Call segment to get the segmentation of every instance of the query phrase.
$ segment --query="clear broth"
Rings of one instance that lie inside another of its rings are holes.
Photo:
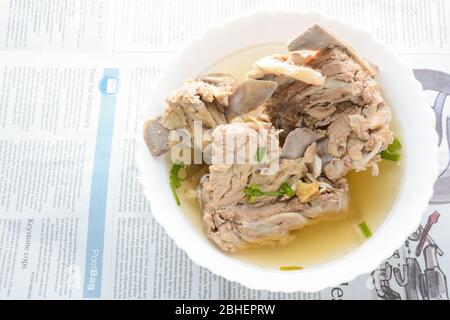
[[[359,247],[366,239],[358,228],[358,223],[365,222],[373,233],[377,230],[389,213],[395,202],[401,186],[403,170],[403,161],[395,162],[382,160],[379,164],[380,174],[374,178],[368,170],[361,172],[352,172],[347,175],[349,183],[349,205],[347,211],[331,216],[334,218],[318,219],[315,223],[293,232],[295,238],[292,242],[282,245],[256,247],[229,255],[242,261],[252,264],[270,268],[295,265],[304,267],[308,267],[328,262],[344,255]],[[247,49],[225,58],[203,72],[207,73],[220,72],[232,74],[237,80],[242,79],[255,60],[269,54],[286,52],[285,45],[269,45]],[[189,197],[183,192],[189,188],[196,188],[196,186],[185,182],[178,192],[183,210],[196,229],[203,233],[201,218],[202,212],[197,200]],[[396,136],[401,137],[400,129],[394,118],[390,125]],[[194,170],[203,169],[198,166]]]

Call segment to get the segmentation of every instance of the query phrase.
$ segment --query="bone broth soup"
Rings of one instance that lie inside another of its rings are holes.
[[[321,26],[315,25],[285,45],[269,45],[246,49],[223,59],[195,78],[187,79],[183,86],[173,91],[167,98],[164,112],[160,117],[149,119],[144,126],[144,138],[153,156],[170,155],[169,167],[170,185],[174,198],[198,230],[202,233],[221,251],[246,262],[283,271],[295,271],[335,259],[352,251],[370,238],[390,212],[400,190],[403,168],[401,133],[376,81],[377,67],[358,55],[354,50]]]

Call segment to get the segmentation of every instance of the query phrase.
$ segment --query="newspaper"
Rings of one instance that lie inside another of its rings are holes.
[[[259,1],[215,0],[181,1],[109,0],[55,1],[0,0],[0,299],[25,298],[178,299],[449,299],[446,273],[450,273],[450,236],[447,231],[450,226],[450,172],[449,165],[450,123],[450,61],[450,2],[443,0],[377,1],[373,0],[321,1]],[[138,124],[149,98],[148,91],[161,67],[183,43],[209,26],[230,17],[258,8],[273,9],[318,10],[364,27],[401,54],[416,70],[416,76],[423,84],[430,104],[439,119],[436,129],[440,135],[441,172],[432,201],[425,213],[422,226],[386,261],[370,274],[363,275],[351,282],[315,293],[298,293],[289,294],[250,290],[236,283],[230,282],[196,265],[181,251],[152,218],[149,204],[142,194],[134,162]]]

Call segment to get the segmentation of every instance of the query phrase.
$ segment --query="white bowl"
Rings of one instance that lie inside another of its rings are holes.
[[[168,66],[157,81],[152,93],[152,103],[145,112],[147,116],[156,116],[163,111],[163,101],[170,91],[182,85],[186,78],[195,76],[221,59],[240,50],[264,44],[285,43],[315,23],[321,24],[346,41],[362,55],[380,67],[378,81],[387,100],[395,111],[402,128],[405,160],[405,174],[402,188],[395,204],[388,217],[369,240],[352,252],[328,263],[296,272],[286,272],[250,265],[223,254],[194,227],[174,201],[169,186],[168,172],[165,161],[160,158],[153,158],[140,137],[137,158],[137,164],[145,194],[150,201],[152,213],[176,244],[188,254],[194,262],[229,280],[238,282],[250,288],[285,292],[302,291],[315,291],[349,281],[361,274],[370,272],[395,251],[420,223],[422,215],[432,194],[432,187],[438,173],[437,149],[437,136],[434,130],[434,114],[423,98],[421,86],[415,79],[411,70],[392,52],[366,32],[344,23],[317,13],[307,12],[278,11],[274,12],[259,12],[234,19],[210,29],[187,45]]]

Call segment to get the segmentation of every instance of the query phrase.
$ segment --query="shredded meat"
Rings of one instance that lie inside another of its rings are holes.
[[[321,176],[317,181],[314,176],[314,163],[316,159],[316,144],[312,142],[301,157],[294,159],[282,159],[279,163],[279,169],[273,174],[263,174],[264,170],[270,165],[270,158],[266,162],[255,164],[231,164],[215,163],[209,167],[209,174],[203,177],[199,191],[199,198],[203,213],[203,222],[207,236],[217,244],[224,251],[234,252],[251,246],[279,242],[285,242],[289,240],[290,231],[302,228],[313,219],[328,213],[336,214],[346,207],[347,184],[344,178],[334,183]],[[235,154],[243,150],[250,150],[251,140],[245,138],[257,136],[257,130],[250,124],[238,122],[218,127],[213,132],[213,153],[223,149],[224,140],[217,137],[222,136],[231,137],[235,136],[244,137],[244,144],[237,144],[226,150]],[[283,183],[287,183],[295,190],[298,185],[310,184],[314,182],[319,187],[315,193],[309,194],[308,198],[304,201],[297,197],[264,195],[256,198],[254,202],[249,203],[244,191],[250,185],[258,185],[262,191],[277,191]],[[266,142],[265,148],[269,148],[273,143],[270,139],[275,139],[278,146],[278,139],[272,135]]]
[[[296,128],[304,128],[322,135],[325,130],[327,139],[327,148],[322,152],[331,159],[324,168],[325,175],[330,179],[334,180],[342,178],[350,169],[359,171],[371,166],[373,174],[378,172],[377,163],[380,159],[378,153],[386,148],[393,140],[393,134],[389,127],[391,116],[390,110],[385,103],[377,83],[372,74],[367,71],[352,58],[345,48],[331,46],[308,61],[310,67],[320,71],[326,78],[323,86],[310,85],[294,79],[279,86],[275,92],[266,104],[266,112],[270,115],[275,126],[283,130],[285,137]],[[262,79],[274,77],[269,74],[261,74]]]

